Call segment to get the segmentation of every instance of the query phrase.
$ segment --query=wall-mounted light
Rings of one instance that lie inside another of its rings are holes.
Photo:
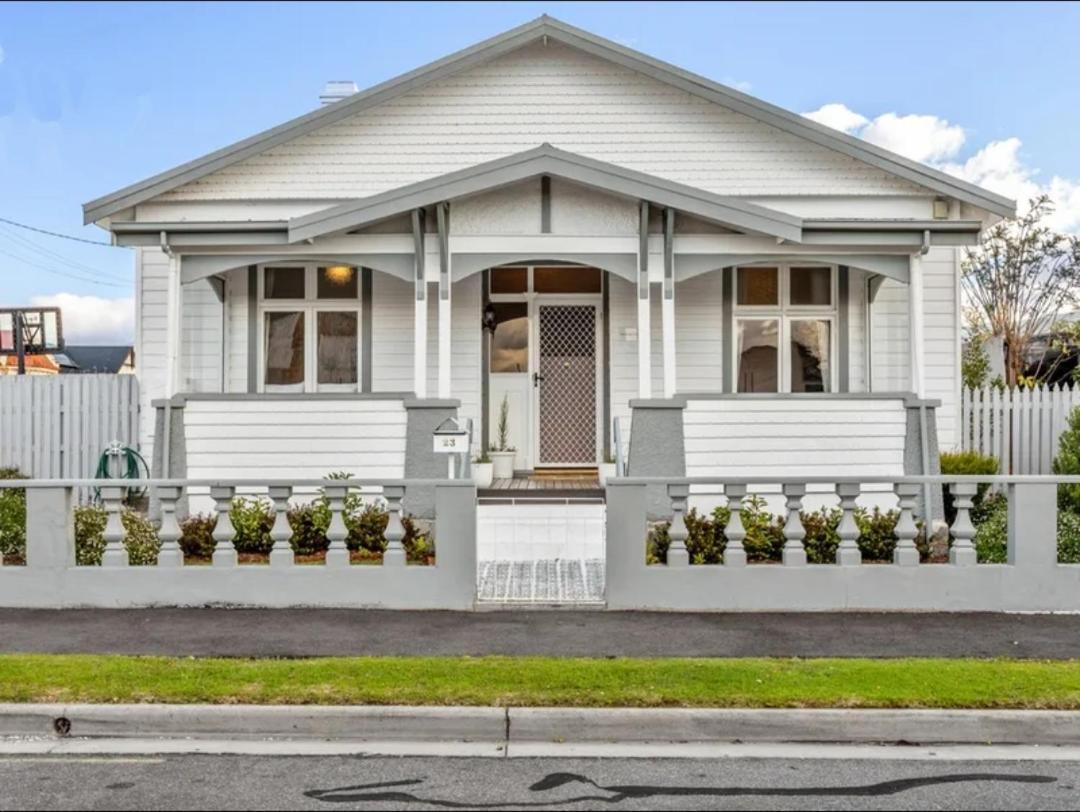
[[[325,278],[332,284],[343,286],[348,284],[352,281],[355,270],[352,266],[344,265],[333,265],[325,268]]]
[[[483,311],[482,324],[484,330],[493,333],[497,325],[496,314],[494,304],[488,302],[485,306]]]

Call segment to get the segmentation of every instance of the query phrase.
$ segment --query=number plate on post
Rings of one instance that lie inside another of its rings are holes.
[[[467,433],[447,433],[434,435],[434,453],[456,453],[463,454],[469,452],[469,442]]]

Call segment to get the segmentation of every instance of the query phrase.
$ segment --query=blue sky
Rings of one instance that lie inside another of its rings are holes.
[[[366,87],[545,13],[799,112],[820,111],[818,119],[1016,195],[1050,187],[1062,200],[1062,228],[1080,229],[1080,81],[1080,3],[930,3],[502,3],[0,4],[0,216],[92,239],[105,239],[104,231],[81,225],[81,203],[309,110],[327,79],[351,79]],[[45,238],[0,225],[0,272],[5,306],[63,293],[113,300],[131,295],[132,259],[130,252]],[[84,341],[125,334],[130,328],[122,306],[70,300],[72,310],[88,311],[68,321]]]

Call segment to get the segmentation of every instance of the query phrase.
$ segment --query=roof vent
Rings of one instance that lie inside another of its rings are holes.
[[[338,102],[358,92],[358,88],[355,82],[348,80],[333,80],[327,82],[322,92],[319,97],[320,101],[323,106]]]

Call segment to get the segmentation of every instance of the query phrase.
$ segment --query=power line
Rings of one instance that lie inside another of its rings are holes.
[[[46,248],[34,241],[12,232],[0,224],[0,237],[10,241],[18,247],[32,251],[35,258],[44,257],[47,262],[59,262],[80,273],[88,273],[98,276],[102,276],[120,281],[126,281],[126,277],[119,276],[113,273],[102,270],[68,258],[61,254]]]
[[[65,239],[82,243],[107,247],[123,247],[113,245],[112,243],[92,240],[48,230],[0,217],[0,222],[53,237]]]
[[[44,265],[8,251],[0,249],[0,255],[5,255],[38,269],[52,274],[98,285],[113,287],[126,288],[131,286],[118,282],[106,281],[76,274],[60,271],[48,266]]]

